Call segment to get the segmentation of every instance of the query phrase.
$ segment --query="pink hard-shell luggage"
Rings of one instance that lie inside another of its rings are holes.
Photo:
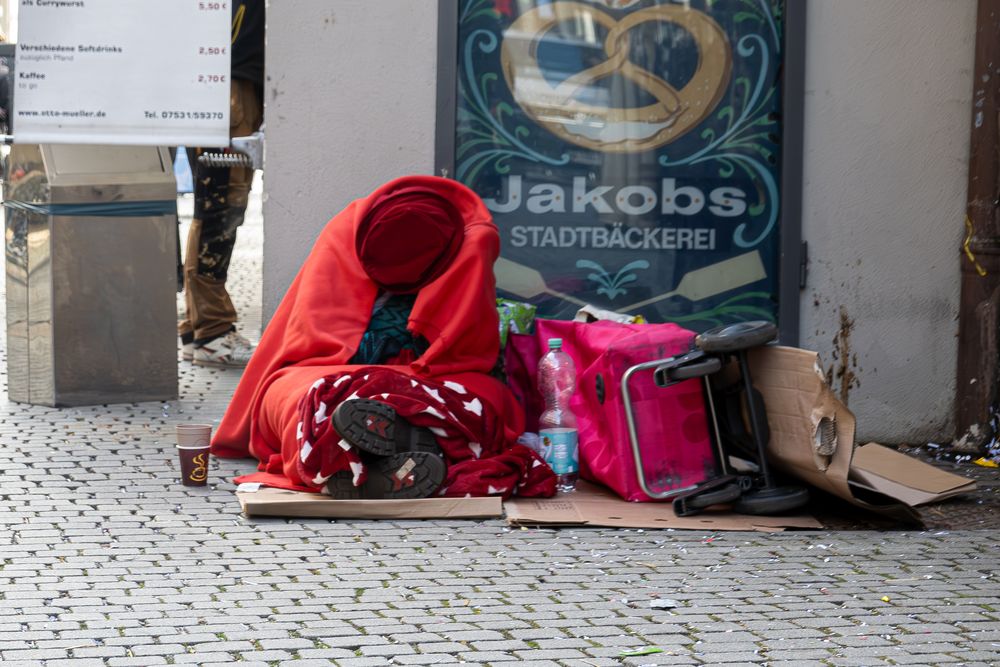
[[[640,453],[646,488],[660,499],[667,499],[723,474],[709,431],[701,380],[691,379],[666,388],[655,385],[653,374],[656,363],[690,351],[695,334],[674,324],[625,324],[608,321],[587,323],[538,319],[534,335],[511,335],[504,358],[509,383],[526,410],[528,431],[535,431],[542,407],[536,380],[537,365],[549,337],[562,338],[564,350],[573,358],[577,369],[577,391],[570,405],[578,419],[581,477],[607,486],[628,501],[654,501],[639,482],[632,440]],[[634,438],[630,436],[629,411],[634,425]],[[626,382],[629,401],[623,392],[623,378]]]

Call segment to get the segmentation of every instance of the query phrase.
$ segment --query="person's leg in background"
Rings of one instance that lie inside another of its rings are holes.
[[[178,324],[185,358],[192,358],[195,364],[240,367],[245,366],[252,352],[249,342],[236,332],[237,314],[225,286],[238,228],[243,222],[254,171],[249,168],[220,168],[201,165],[194,161],[195,212],[188,237],[184,267],[186,317]],[[231,136],[246,136],[259,129],[262,119],[261,101],[252,83],[234,78],[231,89]]]

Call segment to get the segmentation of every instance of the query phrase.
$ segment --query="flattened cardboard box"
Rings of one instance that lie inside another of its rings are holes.
[[[919,515],[912,506],[939,500],[975,489],[975,481],[939,470],[921,461],[874,443],[855,448],[855,417],[828,387],[816,352],[787,347],[770,345],[752,350],[749,356],[754,384],[764,398],[771,439],[768,446],[769,458],[785,471],[814,486],[859,506],[905,522],[921,523]]]
[[[975,481],[937,468],[907,455],[874,443],[870,443],[856,448],[850,471],[851,481],[882,493],[911,506],[917,506],[970,492],[976,488]]]
[[[823,525],[810,516],[800,515],[766,517],[741,515],[726,511],[707,511],[693,517],[676,517],[669,502],[634,503],[625,501],[604,488],[581,481],[576,491],[570,494],[562,494],[550,499],[515,498],[504,503],[508,523],[515,526],[537,525],[590,526],[629,528],[665,528],[722,531],[750,531],[775,532],[789,528],[820,529]]]
[[[549,499],[514,499],[503,503],[499,497],[473,498],[431,498],[415,500],[336,500],[323,495],[263,487],[256,491],[238,490],[236,495],[244,512],[249,516],[269,516],[315,518],[384,519],[406,520],[413,519],[476,519],[501,517],[506,509],[508,523],[512,525],[583,525],[612,527],[698,529],[703,530],[755,530],[771,532],[791,528],[821,528],[821,524],[809,516],[771,517],[752,517],[723,512],[708,512],[695,517],[680,518],[675,516],[670,503],[629,503],[600,487],[582,481],[576,492]]]
[[[502,500],[498,497],[468,498],[428,498],[412,500],[335,500],[325,495],[262,487],[255,491],[237,490],[237,497],[244,513],[250,516],[268,516],[318,518],[381,519],[459,519],[494,518],[502,516]]]

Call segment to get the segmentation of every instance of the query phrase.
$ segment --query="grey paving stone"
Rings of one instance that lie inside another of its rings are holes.
[[[444,665],[459,664],[457,660],[453,655],[446,653],[417,653],[419,654],[404,655],[398,656],[394,659],[394,663],[406,665]]]
[[[345,658],[337,660],[337,664],[343,667],[384,667],[386,661],[384,657],[356,657],[352,658]]]
[[[324,659],[337,659],[351,657],[356,655],[355,651],[344,649],[322,648],[324,649],[301,649],[296,652],[302,658],[315,659],[319,660]]]
[[[936,665],[963,662],[962,658],[939,653],[925,653],[923,654],[908,654],[896,655],[891,658],[893,663],[898,664],[907,664]]]
[[[174,664],[207,664],[211,663],[230,664],[235,663],[235,658],[232,654],[220,652],[201,652],[197,653],[186,653],[177,655],[173,657]]]

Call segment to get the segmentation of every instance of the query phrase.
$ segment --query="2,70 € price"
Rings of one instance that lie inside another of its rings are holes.
[[[197,83],[225,83],[227,80],[227,75],[221,74],[197,74]]]
[[[204,11],[209,11],[224,10],[228,8],[228,2],[199,2],[198,5],[199,10]]]

